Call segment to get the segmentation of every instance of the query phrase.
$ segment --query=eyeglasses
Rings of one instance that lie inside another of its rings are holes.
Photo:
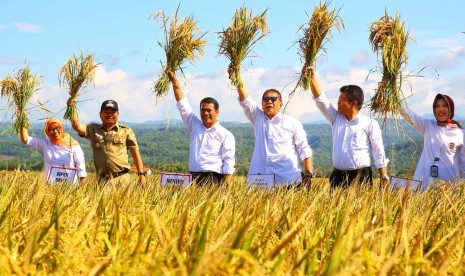
[[[263,102],[267,102],[271,100],[272,102],[276,102],[278,99],[278,97],[263,97],[262,100]]]
[[[61,127],[57,127],[49,129],[49,131],[50,133],[57,132],[61,131]]]

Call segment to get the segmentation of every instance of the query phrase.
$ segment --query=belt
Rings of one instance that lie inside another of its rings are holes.
[[[351,170],[340,170],[336,168],[333,169],[336,171],[338,171],[342,173],[349,173],[356,172],[360,170],[360,171],[366,169],[371,169],[371,167],[364,167],[360,168]]]
[[[101,177],[104,178],[112,178],[110,177],[115,178],[121,176],[127,173],[129,173],[129,170],[123,170],[123,171],[115,173],[108,174],[106,175],[102,174]]]

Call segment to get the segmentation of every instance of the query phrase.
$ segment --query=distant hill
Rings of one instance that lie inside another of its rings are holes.
[[[187,172],[189,145],[189,137],[181,120],[172,120],[168,128],[165,121],[150,121],[142,123],[125,123],[133,128],[136,134],[143,159],[145,165],[151,167],[153,171]],[[415,167],[423,145],[423,138],[410,126],[400,120],[400,128],[396,129],[394,122],[388,120],[382,130],[386,153],[390,161],[388,168],[391,175],[406,175]],[[17,136],[13,134],[1,134],[0,139],[0,155],[5,157],[0,162],[0,169],[10,169],[20,165],[22,169],[37,170],[42,170],[43,164],[43,155],[24,146]],[[305,124],[304,128],[307,134],[308,141],[314,152],[314,165],[319,176],[327,176],[332,169],[331,155],[332,151],[332,136],[329,124]],[[244,175],[248,169],[254,144],[254,136],[253,129],[249,123],[233,122],[222,122],[222,125],[229,129],[236,137],[236,173]],[[66,130],[80,142],[85,154],[88,171],[93,171],[93,164],[91,150],[89,141],[77,136],[75,132]],[[41,124],[34,124],[30,136],[44,137]]]

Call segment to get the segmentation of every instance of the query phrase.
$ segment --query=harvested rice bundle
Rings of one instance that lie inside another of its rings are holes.
[[[402,73],[402,69],[407,65],[408,55],[406,48],[407,42],[412,39],[405,27],[405,21],[401,22],[398,12],[394,18],[390,17],[387,13],[378,20],[371,23],[370,30],[370,34],[369,39],[373,50],[379,58],[381,55],[382,78],[378,85],[375,95],[371,98],[371,112],[381,114],[385,120],[388,114],[395,117],[398,113],[401,106],[401,101],[404,97],[402,93],[401,86],[403,80]]]
[[[73,55],[60,69],[58,75],[60,85],[62,86],[66,84],[68,88],[69,95],[73,98],[75,98],[84,93],[87,85],[90,84],[94,85],[95,69],[99,64],[94,62],[93,55],[88,55],[84,56],[81,52],[80,56]],[[66,107],[67,108],[63,117],[65,119],[75,120],[78,116],[77,113],[77,105],[71,105]]]
[[[198,59],[200,55],[204,56],[204,47],[207,43],[203,38],[204,34],[200,34],[200,30],[194,21],[193,16],[192,15],[182,19],[178,18],[179,6],[175,14],[170,16],[166,17],[163,11],[156,12],[151,17],[161,21],[165,40],[164,42],[158,41],[158,44],[163,48],[166,55],[166,62],[162,67],[162,74],[157,81],[153,89],[157,98],[166,95],[169,89],[169,79],[166,71],[172,71],[183,70],[183,64],[187,61],[192,63]]]
[[[1,87],[1,97],[8,100],[9,104],[9,109],[13,109],[14,111],[12,118],[14,132],[18,135],[23,127],[29,130],[30,126],[26,113],[27,111],[26,106],[33,95],[39,88],[40,83],[39,78],[35,75],[31,74],[29,67],[25,65],[25,68],[21,69],[14,77],[10,76],[6,77],[5,79],[0,81]]]
[[[267,10],[257,16],[253,16],[252,12],[249,12],[246,7],[241,7],[236,10],[229,27],[225,30],[219,33],[220,40],[219,53],[225,55],[230,60],[229,71],[229,75],[232,85],[236,86],[243,86],[242,81],[240,78],[240,69],[241,63],[252,51],[254,46],[257,42],[268,34],[268,29],[265,15],[266,15]]]
[[[299,54],[304,62],[304,69],[309,66],[313,66],[319,57],[318,55],[321,50],[326,53],[325,44],[329,42],[332,36],[331,29],[336,28],[340,34],[345,28],[344,23],[342,19],[339,15],[339,10],[334,9],[330,10],[329,6],[331,2],[328,2],[320,3],[319,7],[315,7],[309,22],[302,25],[298,31],[302,30],[303,34],[301,38],[297,42],[300,50]],[[311,76],[309,70],[302,70],[302,73],[297,84],[296,89],[299,87],[303,88],[304,90],[308,90]]]

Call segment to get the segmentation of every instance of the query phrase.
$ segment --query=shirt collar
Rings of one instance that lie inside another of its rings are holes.
[[[102,124],[101,123],[100,128],[104,130],[108,130],[108,131],[116,128],[116,131],[119,131],[120,126],[119,125],[118,123],[116,124],[112,127],[110,129],[106,129],[106,127]]]
[[[282,121],[283,115],[282,111],[280,111],[280,112],[270,119],[267,115],[266,117],[266,114],[264,114],[267,119],[271,122],[275,122],[278,123]]]

